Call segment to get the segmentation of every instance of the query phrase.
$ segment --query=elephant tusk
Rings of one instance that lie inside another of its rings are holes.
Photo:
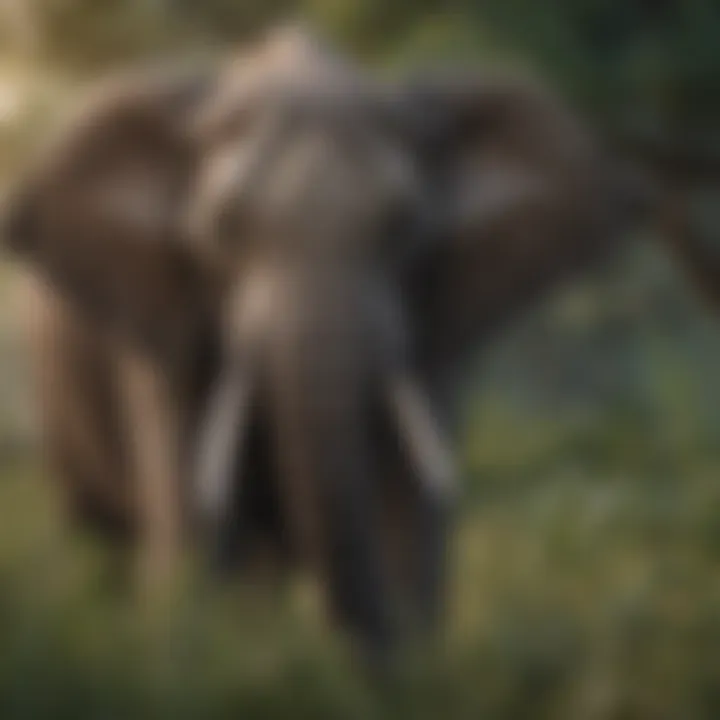
[[[450,450],[433,414],[428,400],[416,381],[405,375],[392,379],[388,389],[388,398],[392,414],[396,422],[400,438],[408,453],[422,488],[444,503],[450,504],[454,502],[457,492],[455,464]]]
[[[212,387],[205,417],[200,425],[196,472],[197,503],[202,519],[214,527],[221,521],[232,500],[233,482],[239,469],[233,467],[235,460],[241,455],[248,431],[252,397],[252,369],[256,367],[264,329],[273,307],[276,285],[275,278],[263,272],[258,272],[249,276],[235,299],[230,303],[229,328],[230,335],[227,365],[216,384]]]
[[[195,485],[197,506],[202,520],[208,527],[220,527],[231,506],[235,475],[234,462],[241,452],[241,447],[247,433],[250,405],[250,380],[247,372],[242,369],[235,368],[224,373],[211,393],[205,417],[201,425],[196,463]]]

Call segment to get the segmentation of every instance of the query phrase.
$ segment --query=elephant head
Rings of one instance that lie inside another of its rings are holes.
[[[457,368],[473,343],[503,316],[572,268],[604,255],[624,225],[624,200],[593,141],[563,105],[529,85],[495,81],[431,79],[390,87],[375,82],[305,34],[293,32],[276,35],[217,74],[149,82],[109,93],[75,128],[51,165],[29,182],[9,216],[14,247],[82,304],[94,306],[100,318],[138,342],[154,339],[165,354],[182,353],[188,343],[182,330],[202,316],[218,326],[220,357],[197,434],[193,474],[199,514],[212,539],[250,516],[246,498],[271,487],[275,513],[296,554],[324,578],[330,613],[370,651],[384,657],[398,627],[394,601],[431,624],[442,606],[449,507],[454,494],[454,472],[446,438],[445,399],[457,383]]]

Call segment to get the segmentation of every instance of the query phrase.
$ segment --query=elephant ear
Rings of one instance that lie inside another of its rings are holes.
[[[44,278],[67,299],[110,329],[132,334],[136,340],[162,342],[186,320],[202,287],[202,268],[182,242],[180,227],[181,210],[192,177],[197,151],[184,126],[189,113],[202,101],[211,80],[204,68],[127,75],[99,88],[38,158],[27,175],[10,193],[3,211],[3,240],[13,255]]]
[[[622,194],[616,187],[614,177],[583,125],[558,99],[531,80],[516,76],[468,77],[435,75],[408,82],[402,94],[416,119],[414,135],[440,225],[435,222],[429,243],[423,243],[411,266],[408,282],[411,310],[414,316],[421,370],[433,380],[444,373],[452,378],[471,347],[544,289],[606,252],[619,228]]]

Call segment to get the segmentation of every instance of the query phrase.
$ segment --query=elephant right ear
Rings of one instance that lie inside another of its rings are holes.
[[[202,283],[201,266],[181,240],[181,217],[199,149],[184,128],[190,115],[207,94],[211,77],[204,69],[129,76],[101,89],[40,156],[29,174],[11,192],[4,209],[3,237],[7,248],[17,258],[52,284],[60,293],[107,326],[148,338],[168,330],[193,300]]]
[[[417,145],[416,154],[429,181],[431,199],[438,220],[410,263],[407,292],[422,371],[431,378],[445,374],[456,377],[455,367],[503,320],[563,278],[604,257],[622,234],[627,218],[625,195],[617,186],[614,166],[584,123],[560,99],[538,82],[526,76],[458,73],[428,74],[403,86],[400,95],[414,119],[410,136]]]

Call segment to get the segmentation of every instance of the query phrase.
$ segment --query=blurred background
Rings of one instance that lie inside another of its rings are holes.
[[[0,272],[0,718],[241,717],[356,718],[634,718],[646,720],[720,718],[720,326],[649,230],[599,273],[577,278],[539,304],[488,348],[465,396],[466,421],[459,441],[467,488],[459,532],[448,652],[431,668],[421,668],[389,704],[371,701],[339,658],[320,622],[310,622],[300,594],[266,603],[239,589],[213,601],[211,614],[178,607],[157,643],[134,618],[131,607],[107,586],[108,559],[88,541],[63,534],[40,467],[23,335],[20,282],[8,264]],[[72,102],[82,83],[115,65],[171,53],[210,53],[244,41],[280,18],[304,17],[365,61],[388,70],[448,60],[527,67],[558,89],[605,138],[647,159],[688,188],[694,229],[720,253],[720,6],[716,0],[56,0],[0,0],[0,183],[7,182],[63,106]]]

